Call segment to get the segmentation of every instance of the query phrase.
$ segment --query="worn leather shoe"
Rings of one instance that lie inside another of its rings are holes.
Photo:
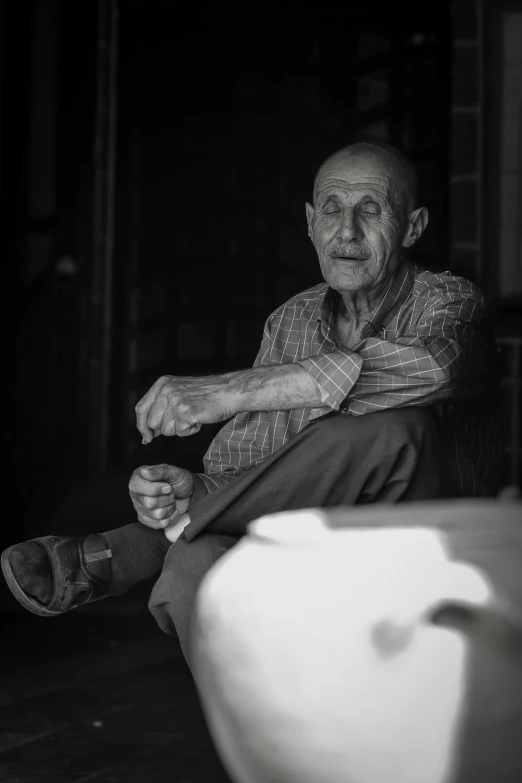
[[[36,538],[10,547],[1,554],[1,565],[6,581],[11,591],[20,604],[35,614],[48,617],[58,615],[84,604],[107,597],[110,586],[110,560],[112,553],[101,534],[93,534],[81,537],[51,536]]]

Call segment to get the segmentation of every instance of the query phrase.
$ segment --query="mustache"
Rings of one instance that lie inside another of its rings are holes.
[[[348,246],[339,246],[339,245],[329,251],[328,254],[331,257],[335,257],[339,256],[344,257],[350,257],[357,258],[363,260],[367,258],[367,255],[360,247],[347,245]]]

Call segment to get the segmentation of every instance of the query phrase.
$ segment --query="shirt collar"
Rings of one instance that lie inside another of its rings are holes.
[[[378,335],[385,325],[390,322],[411,295],[414,281],[413,269],[409,261],[405,260],[400,265],[393,276],[376,309],[365,325],[362,334],[363,339]],[[334,330],[334,317],[340,293],[328,287],[324,294],[318,298],[313,315],[329,332]]]

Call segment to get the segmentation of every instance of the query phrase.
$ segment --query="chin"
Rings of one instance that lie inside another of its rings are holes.
[[[340,274],[340,273],[328,275],[326,280],[331,288],[341,293],[346,292],[356,292],[366,287],[371,284],[371,280],[369,278],[365,269],[362,268],[358,274],[355,270],[352,274]]]

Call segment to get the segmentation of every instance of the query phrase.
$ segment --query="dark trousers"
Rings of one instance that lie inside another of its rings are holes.
[[[153,530],[137,522],[105,534],[112,553],[112,594],[122,593],[137,582],[162,572],[152,592],[149,607],[163,631],[178,636],[185,656],[190,661],[190,622],[195,595],[203,577],[217,559],[232,547],[245,532],[247,523],[265,514],[286,510],[313,507],[335,507],[374,503],[394,503],[452,497],[452,484],[436,428],[433,413],[429,408],[403,408],[357,417],[333,413],[311,424],[277,452],[252,468],[243,476],[193,503],[190,509],[191,522],[176,543],[170,545],[162,530]]]

